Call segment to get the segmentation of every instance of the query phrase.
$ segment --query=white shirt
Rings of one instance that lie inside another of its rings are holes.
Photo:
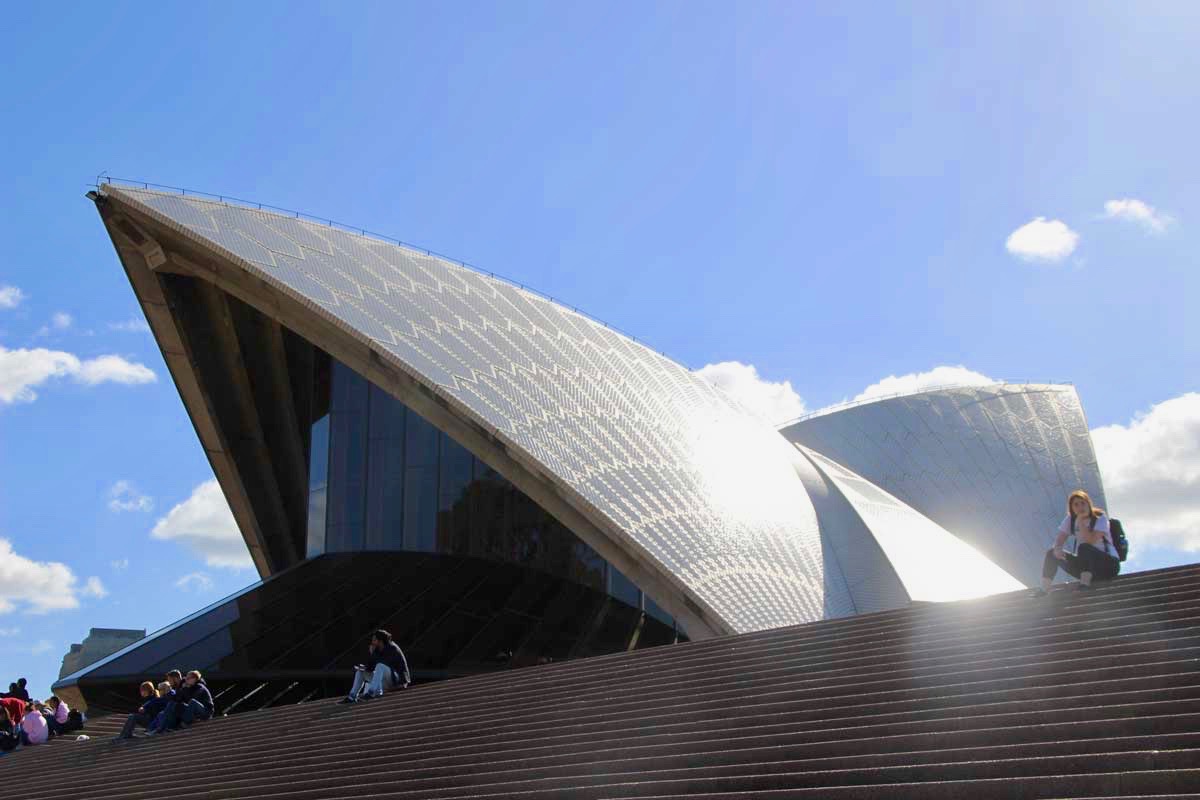
[[[1112,541],[1108,516],[1101,513],[1094,522],[1093,530],[1103,533],[1102,543],[1104,552],[1114,558],[1118,557],[1116,548]],[[1067,514],[1058,528],[1059,532],[1069,537],[1068,542],[1064,547],[1069,552],[1076,553],[1077,545],[1071,546],[1070,540],[1073,536],[1072,531],[1072,515]]]

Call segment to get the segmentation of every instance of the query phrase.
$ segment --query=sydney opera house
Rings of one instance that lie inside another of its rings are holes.
[[[228,710],[257,708],[345,691],[348,667],[361,660],[366,634],[380,626],[392,631],[408,654],[418,681],[649,647],[1032,586],[1067,492],[1080,486],[1104,503],[1099,473],[1080,399],[1070,385],[1000,384],[942,389],[848,405],[814,414],[777,429],[674,361],[588,317],[512,283],[419,250],[305,217],[204,196],[107,183],[91,193],[262,580],[56,683],[55,690],[91,705],[121,707],[138,680],[174,667],[201,667]]]

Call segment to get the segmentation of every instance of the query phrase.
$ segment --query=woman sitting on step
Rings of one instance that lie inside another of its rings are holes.
[[[1076,490],[1069,495],[1067,502],[1067,515],[1059,526],[1053,547],[1045,555],[1043,567],[1042,584],[1037,594],[1044,595],[1050,588],[1059,568],[1079,580],[1079,589],[1090,590],[1094,580],[1111,580],[1117,576],[1120,566],[1116,548],[1111,538],[1109,520],[1103,510],[1094,506],[1088,494],[1082,490]],[[1066,546],[1072,537],[1075,541],[1074,553]]]

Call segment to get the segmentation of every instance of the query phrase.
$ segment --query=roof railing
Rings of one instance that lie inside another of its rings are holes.
[[[925,393],[955,389],[996,387],[1006,385],[1033,385],[1072,386],[1073,382],[1024,379],[1010,379],[1008,380],[997,380],[986,383],[952,383],[928,386],[918,389],[845,401],[820,408],[776,425],[777,431],[793,425],[817,417],[880,401],[919,395]]]
[[[114,177],[101,172],[92,186],[99,190],[105,183],[173,192],[185,196],[214,199],[223,204],[269,211],[320,224],[346,232],[376,239],[443,260],[484,275],[540,297],[572,311],[583,317],[623,336],[685,369],[692,371],[686,364],[658,349],[650,346],[633,335],[577,307],[507,276],[477,267],[464,261],[394,237],[307,213],[235,197],[133,179]]]

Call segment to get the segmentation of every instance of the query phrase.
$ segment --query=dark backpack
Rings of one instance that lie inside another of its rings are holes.
[[[68,712],[67,721],[63,727],[63,733],[81,730],[84,726],[84,716],[79,710],[72,710]]]
[[[1128,541],[1121,522],[1118,519],[1110,518],[1110,535],[1120,561],[1125,561],[1127,558],[1129,547]]]

